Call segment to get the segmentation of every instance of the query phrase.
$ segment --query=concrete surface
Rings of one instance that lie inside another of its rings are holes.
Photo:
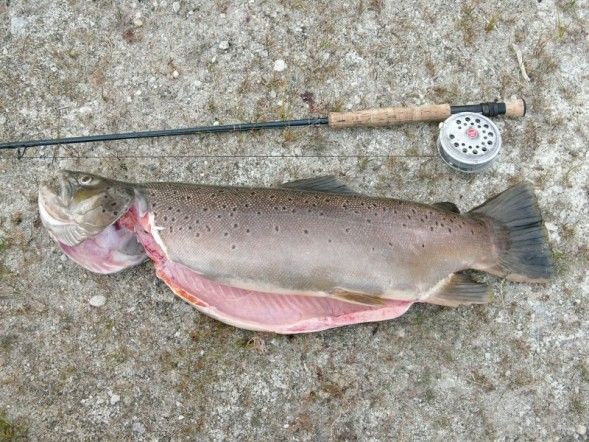
[[[323,128],[31,149],[19,160],[15,152],[0,152],[0,439],[217,440],[377,440],[392,437],[398,440],[586,440],[589,421],[588,229],[588,6],[586,1],[365,1],[342,2],[266,1],[164,1],[1,0],[0,5],[0,140],[320,115],[329,110],[444,102],[476,102],[518,94],[526,97],[531,111],[525,119],[498,122],[504,137],[504,151],[493,170],[470,176],[452,172],[435,155],[436,124],[416,124],[395,129],[330,131]],[[535,184],[550,236],[558,272],[552,283],[543,286],[510,283],[489,277],[497,298],[491,305],[456,309],[419,305],[397,320],[287,338],[238,330],[203,316],[177,298],[156,278],[150,264],[112,276],[94,276],[62,257],[41,226],[35,205],[38,182],[61,166],[138,180],[177,180],[260,185],[333,172],[364,192],[430,202],[452,200],[466,210],[523,178]],[[513,46],[519,47],[530,82],[523,79]],[[107,299],[102,307],[91,306],[90,298],[101,295]]]

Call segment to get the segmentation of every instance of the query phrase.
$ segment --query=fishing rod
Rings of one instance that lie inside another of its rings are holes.
[[[81,136],[74,137],[20,141],[13,141],[0,143],[0,149],[19,149],[33,147],[137,139],[192,135],[202,133],[242,132],[254,130],[326,125],[331,128],[336,129],[358,127],[383,127],[412,122],[425,122],[442,121],[456,114],[468,112],[490,117],[501,115],[509,117],[523,117],[526,112],[526,105],[523,99],[514,97],[504,102],[490,102],[466,105],[457,105],[443,104],[403,107],[394,107],[345,112],[330,112],[327,117],[247,123],[205,126],[186,128],[168,129]]]

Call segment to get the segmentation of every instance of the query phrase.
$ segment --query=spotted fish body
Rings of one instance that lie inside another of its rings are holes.
[[[403,313],[414,302],[427,302],[449,306],[488,302],[488,287],[457,271],[476,269],[521,281],[542,282],[550,277],[551,265],[540,217],[532,190],[526,185],[516,186],[466,214],[457,213],[452,204],[429,205],[356,194],[331,177],[293,182],[278,188],[246,188],[175,183],[128,184],[91,176],[96,180],[106,180],[99,188],[134,190],[125,215],[112,214],[112,222],[103,234],[116,239],[115,233],[126,241],[124,246],[105,246],[96,254],[94,243],[108,243],[93,233],[74,250],[64,250],[77,262],[96,272],[106,258],[112,271],[136,264],[147,255],[155,262],[158,275],[180,296],[207,314],[229,323],[246,328],[289,333],[312,331],[353,323],[393,318]],[[47,197],[52,193],[45,188],[40,194],[41,213],[65,213],[72,208],[53,208],[56,202]],[[65,172],[68,183],[81,179],[73,172]],[[78,229],[83,219],[72,223]],[[135,252],[142,246],[145,255]],[[59,235],[52,234],[59,244]],[[45,222],[51,232],[51,223]]]
[[[209,186],[166,184],[151,184],[144,187],[143,194],[162,246],[169,259],[187,266],[211,279],[233,286],[276,293],[328,295],[340,291],[403,300],[419,300],[437,283],[454,272],[485,261],[485,257],[494,254],[487,226],[478,218],[467,218],[436,207],[383,198],[373,198],[360,195],[280,189],[225,188]]]

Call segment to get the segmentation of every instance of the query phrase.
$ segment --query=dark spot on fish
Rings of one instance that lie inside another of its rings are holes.
[[[292,201],[294,200],[290,197],[289,196],[288,201]]]
[[[168,210],[172,210],[172,207],[168,207]]]
[[[179,226],[179,227],[180,232],[183,228],[182,226]]]
[[[245,206],[247,208],[249,208],[250,205],[246,203]],[[237,208],[232,209],[235,211],[236,209]]]
[[[367,219],[367,221],[366,219],[367,223],[371,223],[371,219]]]
[[[474,230],[471,229],[471,234],[475,235],[474,234]]]
[[[430,227],[430,231],[433,231],[435,229],[432,227]]]
[[[366,204],[363,202],[361,202],[360,205],[363,206]]]
[[[213,198],[217,195],[215,193],[211,193],[210,197],[211,196]]]
[[[273,195],[272,193],[269,197],[270,199],[274,199],[275,197],[274,193]]]
[[[324,216],[324,213],[322,212],[319,213],[320,216]]]
[[[414,215],[416,212],[414,208],[411,209],[411,210]]]
[[[169,231],[172,232],[173,232],[173,226],[170,226]]]
[[[329,198],[325,198],[324,201],[326,202],[330,202],[330,199]]]
[[[374,253],[375,249],[373,246],[371,249]]]
[[[222,217],[221,213],[220,215],[219,213],[217,216],[218,219],[221,219]]]
[[[346,233],[349,233],[351,231],[349,230],[351,229],[347,228],[345,229]]]
[[[309,214],[310,213],[313,211],[310,209],[307,210]]]
[[[116,206],[116,202],[112,202],[111,205],[112,207]]]
[[[424,218],[420,218],[420,221],[423,223],[424,222]]]
[[[273,207],[274,210],[278,210],[279,208],[276,206]]]
[[[435,225],[438,226],[439,225],[438,221],[435,221]]]
[[[279,226],[275,226],[276,233],[277,232],[279,231]]]
[[[355,214],[359,214],[359,211],[355,210],[354,212]]]
[[[422,248],[426,247],[424,246],[426,245],[422,244]]]
[[[292,209],[291,212],[291,213],[295,214],[293,213],[296,213],[296,209]]]
[[[345,209],[347,209],[347,205],[345,204],[344,204],[341,206]]]
[[[102,213],[105,213],[106,211],[106,209],[102,209]]]
[[[251,193],[250,191],[250,195],[253,196],[255,195],[255,192],[252,191]]]
[[[205,226],[207,231],[210,232],[211,230],[209,226],[207,225]]]
[[[257,215],[261,215],[261,212],[259,211],[257,211]]]
[[[167,221],[167,216],[165,216],[163,217],[164,221]]]
[[[200,224],[198,223],[201,221],[197,220],[195,222],[196,224]]]
[[[200,233],[198,232],[196,232],[196,237],[200,237]]]
[[[238,228],[238,224],[236,223],[232,226],[234,226],[234,228]]]
[[[246,229],[246,233],[250,233],[250,229]]]
[[[397,214],[397,210],[395,208],[393,211],[394,214]]]
[[[404,223],[401,225],[404,227],[406,227],[406,224]]]
[[[330,239],[328,239],[328,243],[331,243],[333,241]]]
[[[193,227],[192,226],[188,226],[188,229],[191,230],[192,230]]]
[[[189,218],[189,216],[187,215],[183,218],[186,220],[190,219]]]
[[[222,207],[224,209],[227,207],[226,204],[223,204]]]
[[[175,211],[178,213],[180,213],[180,209],[179,208]]]
[[[228,232],[224,232],[224,236],[227,237],[228,236]]]
[[[388,242],[388,245],[392,247],[393,246],[392,242]]]
[[[443,227],[444,227],[444,223],[440,223],[440,226]]]
[[[236,247],[236,245],[232,245],[231,248],[232,249],[234,250]]]
[[[306,234],[308,234],[308,230],[305,229],[304,232]]]
[[[203,211],[206,212],[208,211],[208,208],[205,207],[204,209],[203,207]]]
[[[234,213],[237,209],[237,207],[233,207],[232,210]],[[249,204],[246,204],[245,207],[249,207]]]
[[[284,207],[283,205],[282,210],[285,211],[286,209],[285,205]]]

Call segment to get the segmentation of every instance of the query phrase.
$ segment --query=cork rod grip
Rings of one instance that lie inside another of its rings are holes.
[[[328,116],[329,127],[334,128],[365,127],[379,127],[405,123],[409,122],[428,121],[442,121],[451,115],[450,104],[440,104],[438,105],[428,105],[416,107],[383,108],[379,109],[371,109],[353,112],[331,112]]]

